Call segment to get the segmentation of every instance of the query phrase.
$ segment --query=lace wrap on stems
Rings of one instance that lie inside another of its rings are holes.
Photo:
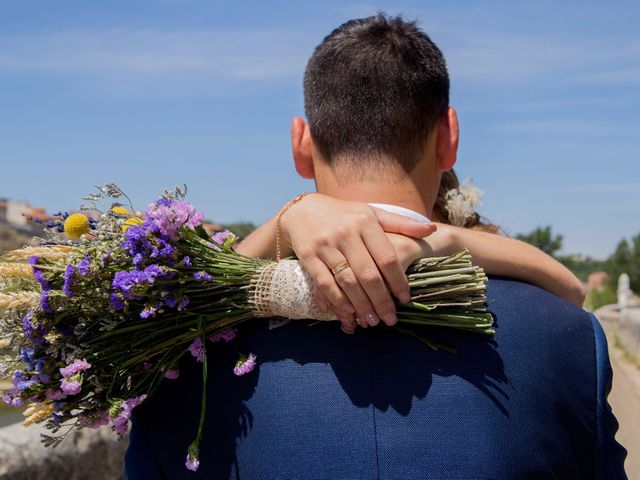
[[[302,267],[298,260],[283,260],[279,262],[270,263],[257,271],[251,283],[251,291],[249,295],[250,303],[254,306],[257,317],[283,317],[289,319],[312,319],[325,321],[338,320],[337,316],[331,311],[324,313],[318,309],[313,295],[314,285],[310,276]]]

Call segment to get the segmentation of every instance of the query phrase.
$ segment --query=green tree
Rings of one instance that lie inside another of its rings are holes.
[[[587,282],[590,273],[601,271],[606,271],[605,266],[606,262],[602,260],[594,259],[589,256],[585,257],[573,255],[567,256],[558,256],[556,259],[568,268],[583,282]]]
[[[551,226],[539,227],[527,234],[520,234],[515,237],[538,248],[549,255],[553,256],[562,248],[563,236],[561,235],[553,235]]]
[[[640,292],[640,233],[629,242],[625,239],[621,240],[618,244],[613,254],[607,259],[606,263],[607,271],[610,275],[610,285],[616,289],[619,276],[623,273],[628,273],[630,280],[630,288],[635,292]]]

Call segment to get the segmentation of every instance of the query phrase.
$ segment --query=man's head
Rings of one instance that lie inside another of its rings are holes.
[[[348,172],[351,179],[365,177],[388,168],[410,174],[428,153],[430,140],[435,150],[438,125],[444,123],[446,128],[450,128],[450,117],[456,114],[449,111],[449,79],[444,58],[437,46],[412,22],[408,22],[399,17],[392,18],[381,14],[367,18],[348,21],[329,34],[315,50],[308,63],[304,79],[305,112],[309,125],[304,124],[301,119],[295,119],[292,131],[295,157],[297,140],[303,140],[298,129],[303,129],[312,145],[313,154],[330,168]],[[455,162],[455,151],[453,161],[443,169],[449,169]],[[457,122],[455,126],[457,145]]]

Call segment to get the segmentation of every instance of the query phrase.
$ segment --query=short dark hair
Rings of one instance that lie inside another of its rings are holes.
[[[392,159],[406,171],[413,170],[422,152],[428,134],[449,105],[449,79],[445,61],[441,51],[414,22],[406,21],[401,16],[391,17],[381,13],[374,16],[348,21],[331,32],[316,48],[307,65],[304,78],[305,112],[315,144],[329,163],[339,156],[361,159],[366,157],[378,162]]]

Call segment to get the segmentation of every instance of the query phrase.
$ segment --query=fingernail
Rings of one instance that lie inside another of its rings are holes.
[[[320,300],[316,300],[316,303],[318,308],[322,313],[326,313],[327,311],[327,306],[324,302]]]
[[[408,303],[411,301],[411,297],[409,292],[405,291],[403,292],[402,292],[398,295],[398,299],[399,299],[401,303]]]
[[[368,312],[370,313],[365,314],[365,321],[370,325],[374,326],[378,324],[380,320],[376,314],[372,312]]]
[[[348,334],[352,334],[356,331],[354,330],[348,330],[344,328],[345,327],[341,325],[341,329],[344,333]]]
[[[348,302],[342,306],[342,310],[343,309],[349,313],[353,314],[355,311],[354,307]]]
[[[383,317],[383,319],[387,325],[394,325],[397,321],[397,317],[394,313],[390,312],[388,313],[386,313]]]

